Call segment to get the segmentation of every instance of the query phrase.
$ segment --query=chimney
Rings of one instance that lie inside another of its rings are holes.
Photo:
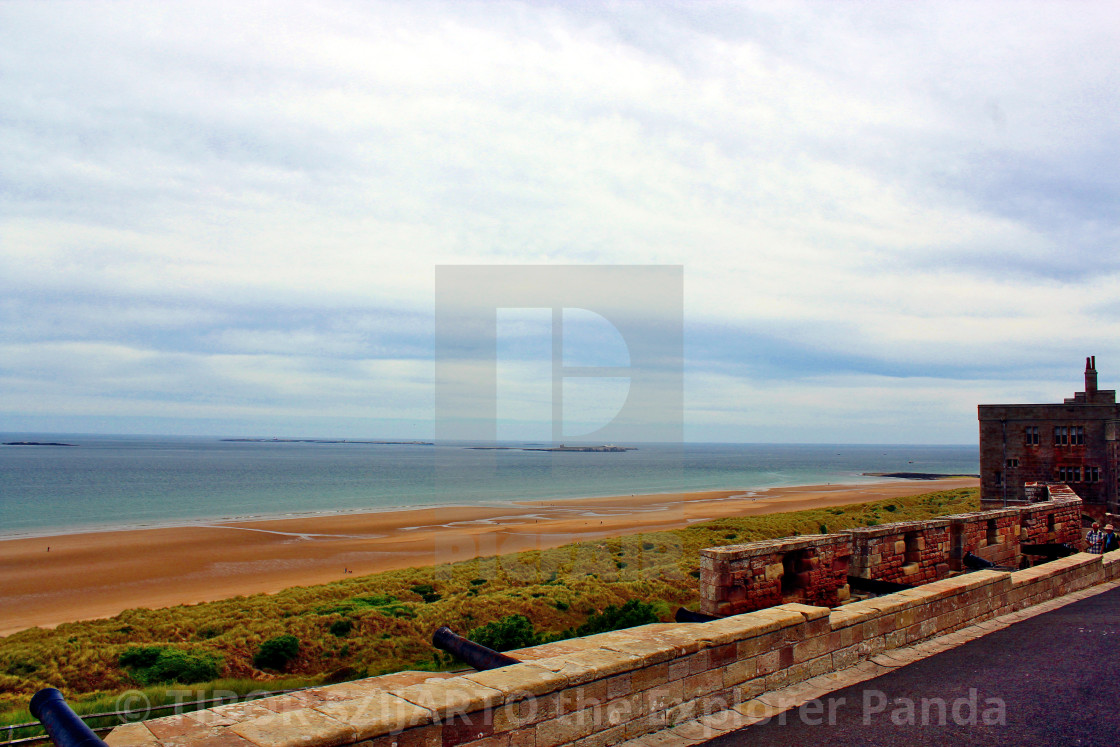
[[[1095,366],[1095,356],[1086,357],[1085,382],[1085,392],[1090,395],[1097,392],[1097,372]]]

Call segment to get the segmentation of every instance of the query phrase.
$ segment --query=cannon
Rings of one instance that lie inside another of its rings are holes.
[[[970,552],[966,552],[962,559],[962,564],[966,567],[972,570],[981,570],[994,568],[996,564],[993,562],[977,556]]]
[[[723,619],[719,616],[711,615],[706,613],[695,611],[691,611],[684,607],[679,607],[674,616],[675,621],[679,623],[700,623]]]
[[[1078,551],[1068,544],[1051,543],[1047,544],[1024,544],[1020,547],[1023,555],[1042,556],[1049,560],[1065,557],[1073,554]]]
[[[61,692],[54,688],[44,688],[35,693],[31,700],[29,709],[32,715],[41,722],[46,729],[51,740],[57,747],[106,747],[105,743],[81,720],[67,704]]]
[[[520,661],[458,635],[444,625],[435,631],[432,637],[433,645],[442,650],[451,654],[475,669],[481,671],[497,668],[519,663]]]
[[[914,588],[912,585],[854,576],[848,576],[848,583],[851,590],[866,592],[881,595]]]

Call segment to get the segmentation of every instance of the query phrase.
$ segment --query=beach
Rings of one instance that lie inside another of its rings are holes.
[[[0,541],[0,636],[35,626],[48,627],[71,621],[112,616],[132,607],[155,608],[208,601],[333,581],[388,570],[424,566],[562,545],[578,541],[684,527],[692,523],[722,517],[755,515],[849,504],[979,485],[974,477],[933,480],[895,480],[859,485],[821,485],[762,489],[755,491],[731,490],[512,503],[501,507],[447,507],[64,535]]]

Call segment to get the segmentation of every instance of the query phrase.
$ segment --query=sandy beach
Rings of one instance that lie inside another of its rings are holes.
[[[717,491],[517,503],[506,507],[452,507],[127,531],[78,534],[0,541],[0,636],[28,628],[114,615],[130,607],[167,607],[320,583],[386,570],[430,565],[492,555],[559,546],[575,541],[674,528],[718,517],[752,515],[847,504],[978,485],[974,477],[931,481],[894,480],[874,484],[787,487],[750,491]]]

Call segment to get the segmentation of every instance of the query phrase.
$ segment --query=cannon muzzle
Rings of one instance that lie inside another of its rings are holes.
[[[1024,555],[1043,556],[1049,559],[1053,559],[1065,557],[1075,553],[1076,549],[1067,544],[1051,543],[1046,544],[1022,544],[1021,551]]]
[[[851,589],[853,590],[871,593],[879,595],[893,593],[913,588],[912,585],[854,576],[848,576],[848,582]]]
[[[687,623],[708,622],[721,619],[721,617],[697,611],[692,611],[684,607],[679,607],[674,616],[675,621],[679,623]]]
[[[442,626],[435,631],[432,637],[433,644],[438,648],[453,655],[477,670],[482,671],[520,663],[518,660],[469,640],[456,634],[446,626]]]
[[[966,552],[962,559],[963,565],[969,569],[976,570],[990,569],[995,567],[995,563],[975,555],[970,552]]]
[[[45,688],[40,690],[32,697],[29,708],[32,715],[41,722],[46,729],[51,740],[57,747],[106,747],[105,743],[81,720],[67,704],[61,692],[54,688]]]

